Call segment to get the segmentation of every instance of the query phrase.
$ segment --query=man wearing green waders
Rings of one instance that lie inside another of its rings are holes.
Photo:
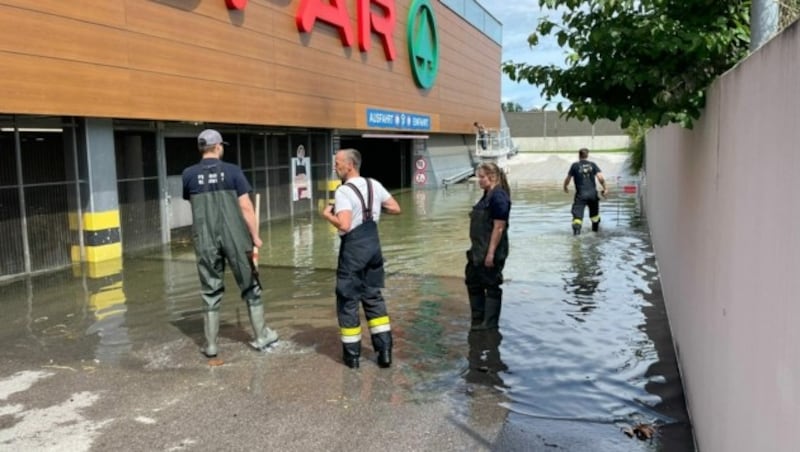
[[[278,339],[277,333],[265,326],[261,290],[252,256],[253,248],[261,246],[254,209],[250,197],[251,187],[238,166],[221,160],[226,144],[217,130],[208,129],[201,132],[198,137],[198,147],[202,157],[200,162],[183,170],[183,198],[191,202],[193,218],[193,239],[197,260],[197,265],[205,307],[204,326],[206,345],[201,351],[206,357],[215,357],[218,351],[217,345],[220,317],[220,304],[224,290],[224,272],[226,259],[241,291],[241,297],[246,301],[254,336],[251,346],[261,352]]]

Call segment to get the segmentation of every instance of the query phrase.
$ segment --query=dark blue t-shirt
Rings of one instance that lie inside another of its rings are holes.
[[[239,197],[252,191],[251,186],[238,166],[215,158],[207,158],[200,161],[200,162],[185,169],[182,174],[183,182],[183,199],[190,200],[191,195],[210,191],[230,190],[236,192],[236,196]]]
[[[485,207],[488,206],[490,213],[491,220],[502,220],[508,222],[510,213],[511,203],[508,193],[504,190],[498,187],[488,192],[479,202]]]
[[[573,163],[569,171],[569,175],[573,177],[577,193],[589,193],[596,192],[596,184],[595,179],[597,174],[601,172],[599,167],[594,162],[587,160],[583,160]]]

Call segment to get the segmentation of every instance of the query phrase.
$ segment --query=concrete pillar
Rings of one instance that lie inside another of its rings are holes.
[[[79,148],[84,154],[88,187],[82,195],[84,236],[84,244],[86,248],[86,261],[91,264],[122,257],[120,221],[117,186],[116,163],[114,145],[113,123],[111,119],[84,118],[81,122],[79,141]]]
[[[79,122],[77,138],[78,148],[78,160],[82,163],[80,172],[87,182],[80,194],[82,235],[84,250],[81,254],[87,268],[88,306],[96,321],[87,329],[87,334],[99,334],[101,339],[96,357],[105,362],[117,362],[130,348],[127,331],[125,326],[126,298],[123,287],[121,228],[118,195],[113,121],[109,119],[82,118]],[[141,171],[141,162],[126,161],[132,171]],[[136,143],[125,143],[133,148],[131,154],[136,155]],[[141,151],[141,142],[137,148]]]

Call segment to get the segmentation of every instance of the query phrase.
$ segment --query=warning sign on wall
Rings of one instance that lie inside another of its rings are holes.
[[[415,176],[415,182],[420,185],[422,185],[426,183],[427,179],[427,177],[425,173],[417,173]]]
[[[422,157],[421,157],[416,160],[415,165],[417,169],[417,170],[422,171],[426,169],[427,164],[426,160]]]

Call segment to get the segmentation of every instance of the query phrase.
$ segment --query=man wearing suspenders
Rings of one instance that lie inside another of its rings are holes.
[[[377,355],[377,364],[384,369],[391,366],[392,339],[390,323],[385,301],[381,292],[384,285],[384,272],[383,259],[377,226],[382,211],[388,214],[399,214],[401,210],[397,202],[379,181],[360,177],[361,155],[356,149],[342,149],[335,153],[335,169],[343,184],[335,191],[335,204],[323,209],[322,216],[338,230],[341,239],[336,277],[337,314],[343,348],[343,361],[349,368],[358,368],[361,351],[361,330],[359,312],[359,304],[363,305],[374,350]]]

